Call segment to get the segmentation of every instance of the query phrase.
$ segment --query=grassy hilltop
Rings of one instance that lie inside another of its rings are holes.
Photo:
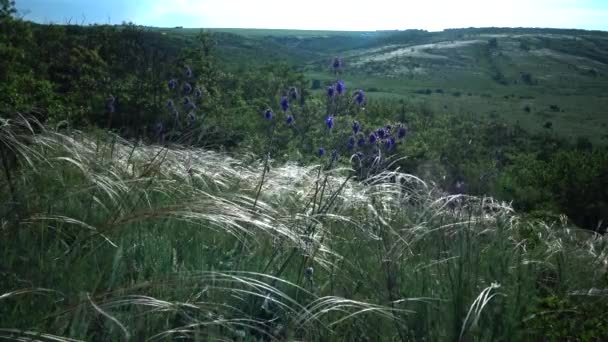
[[[605,135],[608,69],[608,33],[537,29],[464,29],[439,32],[411,31],[346,32],[275,30],[148,28],[130,24],[116,26],[40,25],[14,18],[10,1],[0,0],[0,194],[0,340],[78,341],[209,340],[262,341],[602,341],[608,338],[608,146]]]

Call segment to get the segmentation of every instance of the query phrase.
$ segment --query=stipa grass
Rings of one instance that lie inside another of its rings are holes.
[[[270,167],[256,204],[257,189],[264,162],[246,155],[236,159],[220,153],[174,146],[164,147],[131,143],[111,134],[88,135],[75,132],[68,135],[42,129],[42,134],[7,121],[2,128],[2,146],[6,156],[13,152],[15,162],[5,164],[1,187],[13,189],[14,197],[3,197],[0,297],[0,338],[20,340],[163,340],[181,338],[196,340],[521,340],[540,338],[544,332],[534,321],[543,316],[542,298],[580,297],[606,287],[606,239],[560,224],[549,226],[541,222],[520,221],[508,205],[485,198],[446,195],[416,177],[395,172],[383,172],[363,184],[349,180],[349,169],[320,170],[321,166],[277,165]],[[607,305],[603,295],[597,295],[592,305]]]

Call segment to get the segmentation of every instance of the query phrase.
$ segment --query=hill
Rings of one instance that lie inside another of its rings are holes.
[[[425,106],[436,112],[469,113],[499,118],[512,124],[518,123],[532,132],[550,130],[559,136],[573,141],[580,136],[598,144],[608,144],[606,132],[608,100],[605,90],[608,86],[608,33],[595,31],[544,29],[483,28],[479,29],[460,29],[432,32],[416,30],[403,31],[348,32],[280,30],[210,29],[217,34],[218,46],[226,63],[234,66],[280,60],[296,65],[303,70],[310,82],[318,80],[325,85],[333,80],[327,72],[333,56],[342,56],[346,67],[343,77],[349,86],[366,90],[370,98],[391,98]],[[174,34],[192,34],[194,30],[177,30]]]

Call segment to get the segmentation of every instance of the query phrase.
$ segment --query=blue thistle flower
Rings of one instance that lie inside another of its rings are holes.
[[[355,102],[360,106],[364,104],[365,102],[365,95],[363,91],[364,90],[357,90],[354,95]]]
[[[196,87],[194,92],[194,96],[197,98],[201,98],[203,94],[202,93],[201,89],[198,87]]]
[[[185,74],[187,78],[191,78],[193,75],[193,73],[190,67],[191,66],[186,65],[185,68]]]
[[[407,129],[404,127],[400,127],[397,134],[399,139],[402,139],[406,137],[407,133]]]
[[[361,126],[360,125],[357,121],[354,121],[352,125],[352,127],[354,134],[357,134],[360,130]]]
[[[184,96],[183,102],[184,106],[188,106],[191,102],[190,98],[187,95],[185,98]]]
[[[190,101],[186,106],[186,110],[188,110],[192,111],[196,109],[196,104],[194,102]]]
[[[176,79],[172,79],[168,81],[168,86],[170,90],[172,90],[176,89],[178,85],[178,81]]]
[[[360,137],[357,142],[357,144],[359,147],[363,147],[366,143],[366,141],[364,137]]]
[[[386,132],[387,132],[389,135],[392,129],[392,126],[389,124],[388,123],[385,127]]]
[[[295,87],[291,87],[289,90],[289,97],[294,101],[296,101],[299,97],[299,93],[297,88]]]
[[[327,117],[326,122],[326,126],[331,130],[334,126],[334,118],[332,116],[328,116],[330,117]]]
[[[386,132],[384,128],[381,128],[377,130],[377,134],[380,139],[382,139],[386,136]]]
[[[386,149],[387,150],[389,151],[393,149],[395,142],[395,141],[394,137],[389,137],[389,138],[385,140],[384,145]]]
[[[322,148],[319,148],[318,152],[318,156],[320,157],[324,156],[326,152],[325,148],[321,147]]]
[[[264,118],[267,120],[271,120],[273,117],[273,112],[269,109],[267,109],[264,114]]]
[[[294,115],[288,115],[286,119],[286,123],[287,125],[291,125],[294,121],[295,120],[293,116]]]
[[[335,86],[336,92],[340,95],[344,93],[346,89],[345,84],[341,81],[337,81]]]
[[[335,96],[335,87],[333,86],[329,86],[327,89],[327,96],[331,98]]]
[[[167,108],[169,109],[173,109],[175,106],[174,101],[171,99],[170,98],[167,102]]]
[[[280,100],[280,104],[282,111],[286,112],[289,108],[289,101],[287,96],[282,96]]]
[[[191,93],[193,88],[192,87],[190,83],[185,83],[182,88],[184,93],[186,94],[190,94]]]
[[[355,137],[353,137],[351,136],[348,141],[347,146],[348,149],[351,150],[354,148],[356,141]]]
[[[375,133],[371,133],[369,136],[369,143],[371,144],[375,144],[377,141],[377,137]]]
[[[342,66],[342,59],[339,57],[335,57],[333,62],[332,65],[334,70],[339,70]]]

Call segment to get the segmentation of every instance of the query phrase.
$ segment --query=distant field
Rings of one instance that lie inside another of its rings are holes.
[[[215,28],[208,31],[219,33],[218,46],[226,63],[232,65],[262,64],[275,61],[285,61],[303,70],[308,80],[320,80],[324,86],[333,81],[329,68],[332,58],[337,55],[342,56],[345,64],[343,78],[349,88],[365,89],[370,99],[386,98],[406,101],[413,108],[423,106],[428,110],[457,113],[472,113],[519,124],[531,131],[548,131],[568,139],[585,137],[597,144],[608,144],[607,128],[608,122],[608,32],[542,29],[473,29],[449,30],[441,32],[412,31],[378,31],[374,32]],[[200,29],[157,29],[169,35],[192,37],[198,33]]]

